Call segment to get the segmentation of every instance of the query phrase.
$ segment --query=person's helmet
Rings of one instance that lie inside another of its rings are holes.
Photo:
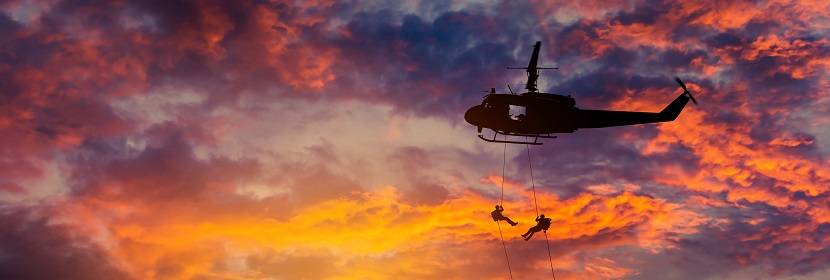
[[[546,215],[542,214],[541,213],[540,218],[544,218],[545,216]]]
[[[495,205],[495,209],[496,207],[498,210],[499,206],[500,205]]]

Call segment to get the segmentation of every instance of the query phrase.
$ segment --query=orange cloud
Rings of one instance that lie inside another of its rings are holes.
[[[285,220],[277,220],[252,213],[239,216],[213,216],[201,214],[198,209],[211,206],[187,205],[173,201],[168,203],[157,201],[145,205],[89,200],[78,207],[65,208],[59,221],[90,229],[89,236],[96,236],[123,268],[134,277],[168,279],[202,276],[242,277],[246,275],[304,275],[302,271],[264,272],[255,270],[245,259],[265,250],[272,252],[265,259],[278,263],[305,258],[323,258],[334,264],[331,268],[340,277],[388,277],[406,271],[412,278],[431,277],[471,264],[461,259],[446,259],[445,255],[493,255],[490,262],[500,265],[498,231],[488,213],[495,201],[469,189],[455,194],[439,205],[428,206],[405,203],[395,187],[385,187],[351,196],[331,199],[302,207],[297,214]],[[639,246],[652,250],[673,246],[664,239],[668,233],[695,234],[694,227],[707,219],[678,205],[628,192],[607,196],[584,193],[570,199],[561,199],[554,195],[537,192],[540,211],[553,219],[553,225],[547,234],[551,242],[563,244],[574,243],[573,250],[554,256],[554,263],[585,246],[598,248],[625,245]],[[521,254],[514,249],[527,244],[517,236],[534,223],[535,212],[532,202],[532,191],[525,188],[517,191],[521,200],[506,201],[506,214],[521,223],[517,228],[501,227],[510,251],[515,254]],[[620,277],[633,273],[633,268],[616,265],[614,260],[598,258],[577,260],[586,266],[559,266],[563,274],[575,277]],[[549,267],[539,265],[532,273],[546,274]],[[227,263],[226,267],[216,267],[217,262]],[[618,237],[602,241],[609,234]]]

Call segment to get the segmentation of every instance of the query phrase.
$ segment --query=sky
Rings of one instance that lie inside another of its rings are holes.
[[[158,1],[0,0],[0,279],[511,279],[551,279],[551,265],[557,279],[829,279],[830,273],[830,3],[826,1],[631,1],[627,0],[545,1],[262,1],[172,0]],[[560,68],[541,72],[539,90],[575,97],[577,108],[657,112],[683,92],[671,77],[683,78],[700,105],[690,103],[674,122],[576,131],[531,147],[483,142],[463,119],[464,110],[478,104],[490,87],[502,94],[524,82],[525,72],[505,68],[526,66],[535,41],[542,41],[539,66]],[[553,219],[550,230],[525,242],[519,235],[533,225],[537,211]],[[519,223],[516,227],[493,222],[489,213],[502,197],[506,215]]]

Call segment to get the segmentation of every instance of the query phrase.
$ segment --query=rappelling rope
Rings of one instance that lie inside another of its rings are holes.
[[[532,185],[533,195],[534,198],[535,210],[538,218],[539,215],[538,206],[537,198],[536,200],[535,184],[533,176],[532,166],[530,154],[529,149],[529,144],[526,144],[528,159]]]
[[[501,186],[501,196],[499,205],[503,207],[504,187],[505,177],[504,179],[505,174],[506,158],[506,143],[504,143],[503,154],[503,170]],[[512,270],[510,264],[505,242],[503,236],[502,232],[500,228],[500,221],[496,219],[497,226],[499,230],[500,236],[502,242],[505,255],[508,267],[511,280],[513,279]],[[505,134],[505,141],[507,137]]]
[[[499,231],[500,235],[504,250],[505,255],[507,262],[509,272],[511,280],[513,279],[512,270],[510,266],[509,258],[507,253],[506,246],[501,229],[500,228],[500,222],[498,221],[496,221]]]
[[[531,178],[534,201],[537,217],[539,217],[538,204],[536,196],[535,188],[535,184],[533,176],[532,165],[530,153],[529,148],[529,144],[526,144],[526,148],[528,157],[529,167]],[[554,280],[556,279],[552,262],[552,257],[549,244],[548,238],[545,230],[543,232],[545,236],[547,248],[549,255],[549,259],[551,271]]]
[[[554,280],[556,279],[552,263],[552,258],[550,248],[546,231],[543,231],[544,235],[545,235],[547,248],[549,255],[549,259],[552,275]]]
[[[501,196],[499,205],[502,205],[503,207],[504,187],[505,177],[506,157],[506,147],[507,143],[504,143],[503,154],[503,171],[502,175],[501,192]],[[506,141],[507,137],[505,134],[505,139]]]

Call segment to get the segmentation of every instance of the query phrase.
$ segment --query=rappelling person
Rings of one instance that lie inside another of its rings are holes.
[[[508,222],[511,226],[515,226],[519,223],[513,221],[507,217],[503,216],[502,212],[505,211],[503,207],[499,205],[495,205],[495,210],[491,212],[491,215],[494,221],[504,220]]]
[[[535,220],[538,222],[536,226],[530,228],[526,233],[521,235],[521,236],[525,238],[525,241],[527,241],[531,238],[534,233],[543,230],[546,232],[549,228],[551,224],[551,220],[550,218],[546,218],[544,214],[543,214],[538,217]]]

